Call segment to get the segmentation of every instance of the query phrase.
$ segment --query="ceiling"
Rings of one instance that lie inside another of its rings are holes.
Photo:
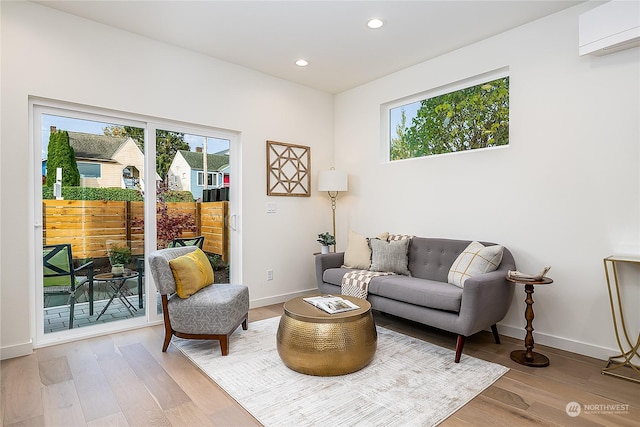
[[[575,5],[585,0],[483,1],[317,1],[36,1],[45,6],[246,67],[274,76],[334,94],[354,87]],[[367,28],[366,21],[373,17],[379,17],[386,23],[382,28],[374,30]],[[310,63],[307,67],[298,67],[294,62],[302,57]]]

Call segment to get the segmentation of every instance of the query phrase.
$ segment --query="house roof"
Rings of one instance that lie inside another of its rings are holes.
[[[207,167],[208,171],[219,171],[227,167],[229,163],[229,159],[228,155],[207,154]],[[179,150],[179,152],[183,157],[187,163],[192,169],[197,170],[203,170],[203,157],[202,153],[194,152],[183,150]]]
[[[76,158],[82,159],[103,160],[111,160],[118,149],[129,139],[125,137],[115,137],[68,131],[69,143],[75,152]]]

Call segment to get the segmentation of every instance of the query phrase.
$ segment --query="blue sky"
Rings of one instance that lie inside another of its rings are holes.
[[[417,116],[417,112],[421,105],[421,101],[417,101],[415,102],[390,109],[390,127],[389,125],[390,138],[394,138],[397,136],[396,127],[400,124],[401,120],[401,113],[403,109],[405,111],[406,121],[405,125],[410,128],[413,118]]]
[[[104,134],[103,129],[111,123],[100,122],[43,114],[41,119],[42,159],[47,159],[47,151],[50,133],[50,126],[56,126],[56,129],[102,135]],[[229,141],[215,138],[207,138],[207,152],[211,154],[229,149]],[[202,147],[203,143],[203,136],[185,134],[185,140],[190,146],[190,151],[195,151],[195,147]]]

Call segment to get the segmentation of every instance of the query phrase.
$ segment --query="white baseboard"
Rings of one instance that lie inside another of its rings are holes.
[[[571,352],[605,361],[610,357],[621,353],[618,349],[604,347],[547,334],[536,331],[534,334],[535,343]],[[307,290],[284,294],[253,300],[249,303],[251,308],[263,307],[268,305],[282,303],[296,297],[303,296],[318,292],[317,288],[312,288]],[[521,326],[516,326],[506,325],[499,323],[498,328],[500,334],[514,338],[524,340],[526,332]]]
[[[302,296],[306,296],[314,293],[318,293],[317,288],[311,288],[306,290],[272,296],[265,298],[256,299],[250,301],[250,308],[256,308],[265,306],[273,304],[283,303],[291,299]]]
[[[33,353],[33,345],[32,341],[30,341],[25,343],[11,346],[5,347],[0,348],[0,360],[10,359],[12,358],[29,355]]]
[[[608,348],[588,343],[581,342],[569,339],[542,333],[536,331],[534,334],[534,344],[539,344],[591,357],[605,361],[610,357],[620,353],[619,349]],[[524,340],[526,332],[522,327],[511,326],[498,323],[498,328],[499,334],[508,336],[514,338]]]

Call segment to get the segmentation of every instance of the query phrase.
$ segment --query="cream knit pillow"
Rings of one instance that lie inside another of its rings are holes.
[[[365,270],[369,269],[371,262],[371,251],[366,237],[350,230],[344,257],[344,262],[343,267]],[[389,233],[385,232],[376,237],[382,240],[387,240]]]

